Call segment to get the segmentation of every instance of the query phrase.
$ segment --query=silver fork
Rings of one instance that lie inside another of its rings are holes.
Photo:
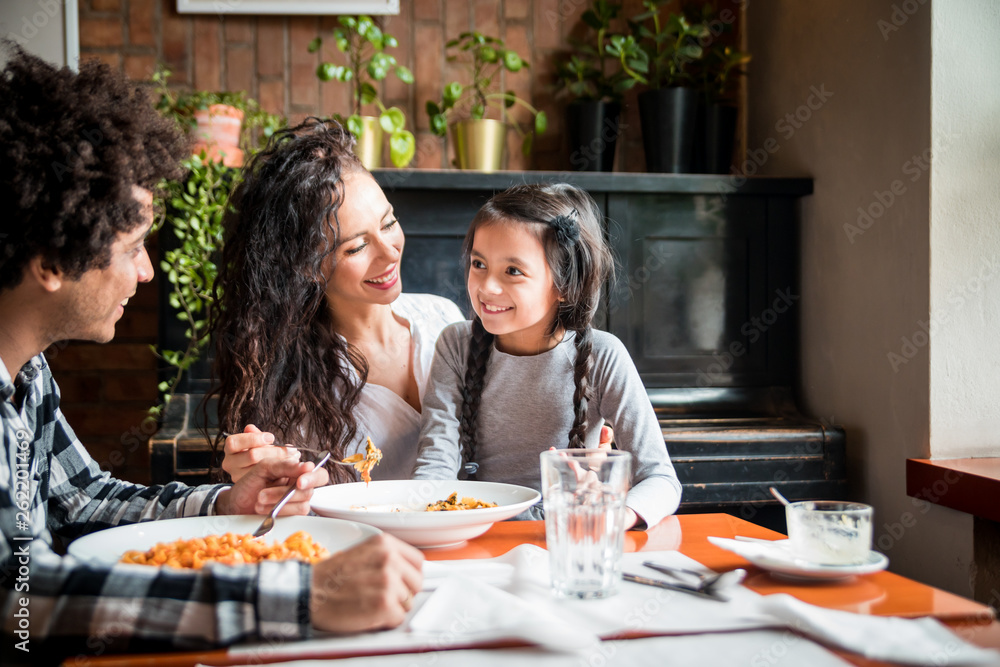
[[[746,571],[740,568],[735,570],[717,573],[705,573],[678,567],[668,566],[646,560],[643,565],[673,577],[679,581],[683,581],[678,575],[678,573],[695,577],[698,583],[692,584],[687,581],[683,582],[682,586],[689,586],[696,590],[711,593],[724,589],[742,582],[746,575]]]
[[[327,453],[325,451],[313,448],[290,444],[282,444],[276,441],[272,445],[274,446],[289,449],[294,449],[303,452],[319,455]],[[334,463],[350,467],[354,467],[354,464],[334,459]],[[221,435],[227,438],[234,434],[226,432],[222,432]],[[320,467],[321,463],[316,466]]]
[[[258,528],[254,531],[253,535],[256,539],[269,532],[274,526],[276,517],[282,508],[296,491],[294,480],[291,487],[288,491],[276,504],[270,512],[264,519]],[[331,452],[327,451],[324,455],[316,464],[315,468],[320,468],[327,463],[331,456]]]

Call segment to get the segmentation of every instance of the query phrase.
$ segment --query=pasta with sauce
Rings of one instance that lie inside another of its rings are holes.
[[[329,556],[329,551],[314,541],[311,535],[304,531],[298,531],[282,541],[269,544],[250,535],[229,533],[189,539],[181,539],[171,542],[158,543],[146,551],[131,550],[125,553],[119,562],[153,566],[165,566],[187,569],[199,569],[211,561],[228,565],[255,564],[267,560],[284,560],[293,559],[314,563]]]

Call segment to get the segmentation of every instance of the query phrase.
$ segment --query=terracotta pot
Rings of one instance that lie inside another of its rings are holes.
[[[240,167],[243,163],[243,152],[239,147],[241,126],[244,115],[242,110],[227,105],[215,104],[206,109],[195,111],[194,116],[196,124],[193,135],[196,142],[192,148],[195,155],[205,151],[209,160],[221,160],[225,166]]]

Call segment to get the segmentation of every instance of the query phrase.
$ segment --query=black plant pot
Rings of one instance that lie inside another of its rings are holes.
[[[640,94],[638,98],[647,171],[661,173],[692,173],[697,94],[694,89],[677,87],[646,91]]]
[[[602,171],[612,171],[617,140],[619,133],[620,107],[619,103],[598,101],[578,101],[567,106],[567,128],[570,166],[572,170],[593,172]]]
[[[712,174],[725,174],[730,173],[732,166],[732,157],[737,121],[738,111],[736,107],[718,104],[711,104],[706,107],[703,119],[704,126],[703,137],[704,162],[702,172]]]

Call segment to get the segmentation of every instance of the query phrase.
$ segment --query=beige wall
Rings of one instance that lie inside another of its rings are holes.
[[[79,55],[78,24],[77,6],[75,2],[64,4],[63,0],[3,0],[0,4],[0,38],[9,39],[31,53],[60,66],[69,65],[75,68]],[[6,61],[6,54],[0,50],[0,68]]]
[[[933,126],[933,156],[930,229],[931,245],[930,293],[932,342],[930,376],[930,448],[934,458],[998,455],[1000,416],[1000,360],[995,346],[1000,325],[1000,123],[1000,66],[1000,4],[992,0],[952,0],[933,4],[932,122]]]
[[[905,458],[929,455],[930,356],[926,344],[901,363],[892,364],[890,354],[901,354],[902,337],[912,338],[928,318],[930,274],[930,189],[928,172],[912,160],[931,146],[931,13],[928,0],[810,2],[775,0],[747,5],[749,49],[754,55],[749,83],[748,149],[760,148],[770,136],[777,140],[777,151],[769,155],[758,173],[771,175],[808,174],[815,178],[815,194],[802,201],[802,406],[808,413],[843,425],[847,431],[848,461],[852,498],[873,503],[876,511],[875,547],[889,555],[892,570],[969,596],[972,517],[911,500],[905,493]],[[912,14],[897,14],[893,23],[893,6],[907,5]],[[860,220],[859,206],[871,216]]]

